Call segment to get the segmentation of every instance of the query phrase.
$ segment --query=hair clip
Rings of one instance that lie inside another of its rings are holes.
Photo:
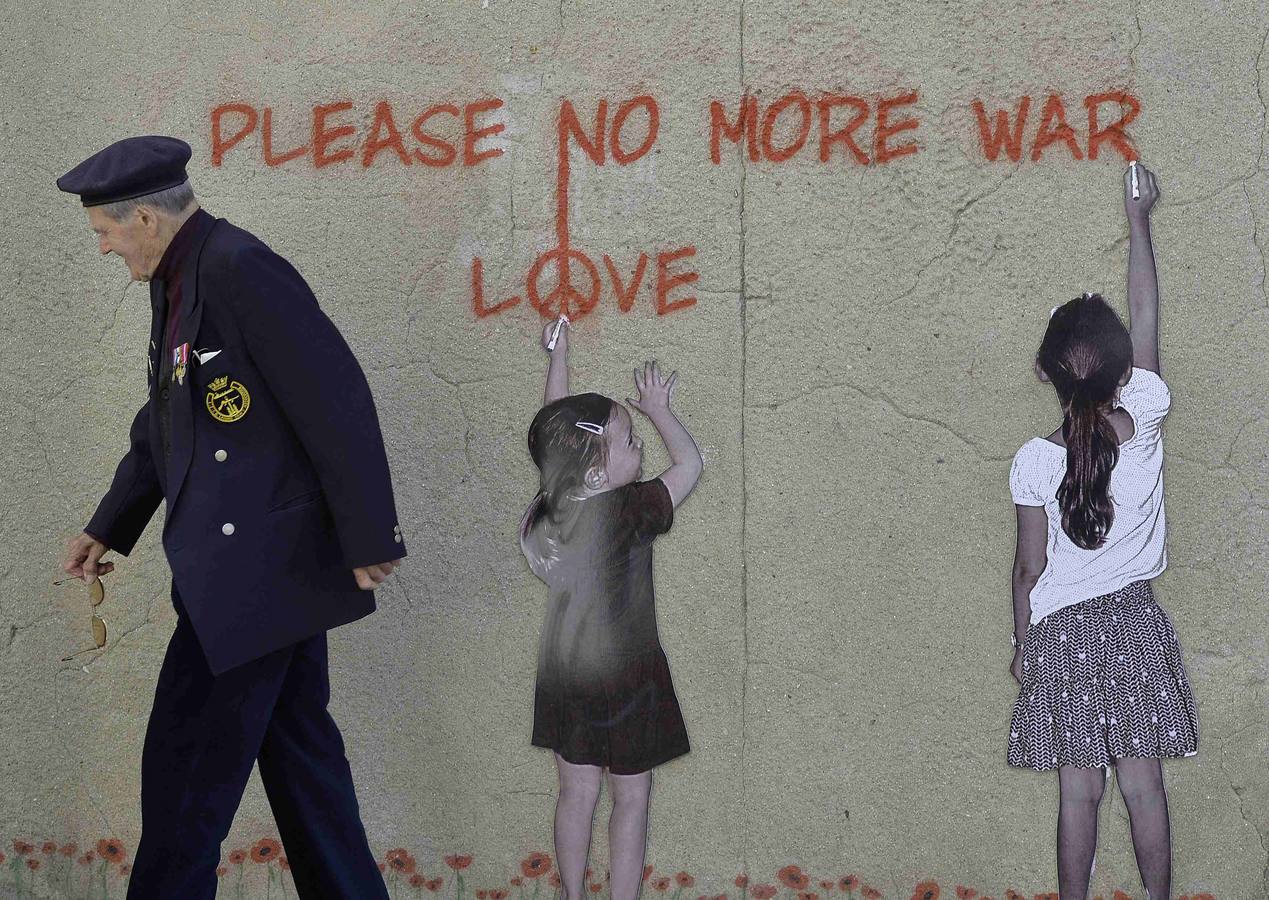
[[[1086,301],[1091,300],[1093,296],[1093,294],[1089,292],[1083,292],[1082,299]]]
[[[604,435],[604,426],[584,421],[575,422],[576,427],[580,428],[593,434],[600,435]]]

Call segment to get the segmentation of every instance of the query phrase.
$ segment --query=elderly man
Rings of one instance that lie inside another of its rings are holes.
[[[129,449],[84,533],[71,543],[64,569],[90,583],[115,567],[103,553],[129,554],[161,500],[167,501],[162,542],[173,573],[172,598],[178,618],[159,676],[142,756],[142,832],[128,892],[129,898],[213,898],[220,850],[256,760],[301,897],[386,898],[383,879],[368,846],[340,733],[326,708],[329,695],[326,631],[374,611],[373,590],[405,556],[381,433],[367,381],[348,347],[297,271],[256,237],[199,209],[185,174],[191,148],[178,139],[154,136],[125,139],[95,154],[58,180],[59,189],[80,196],[102,253],[121,256],[134,280],[149,281],[153,315],[148,354],[148,398],[131,424]]]

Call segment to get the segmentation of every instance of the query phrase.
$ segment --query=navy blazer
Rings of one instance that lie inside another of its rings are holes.
[[[397,520],[386,454],[369,385],[353,354],[296,269],[257,238],[223,220],[200,215],[180,272],[182,296],[172,346],[191,346],[183,384],[166,377],[162,362],[165,303],[152,283],[153,319],[149,363],[149,399],[132,422],[129,450],[120,463],[111,486],[85,530],[126,557],[163,498],[167,504],[162,540],[177,590],[214,674],[373,612],[373,592],[359,590],[351,569],[398,559],[406,553]],[[170,403],[170,454],[165,465],[157,416],[165,399]]]

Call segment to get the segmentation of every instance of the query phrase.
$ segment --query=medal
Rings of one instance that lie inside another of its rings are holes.
[[[172,380],[181,385],[184,379],[188,362],[190,344],[187,342],[173,349],[172,374]]]

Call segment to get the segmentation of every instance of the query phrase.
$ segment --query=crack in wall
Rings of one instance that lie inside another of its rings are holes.
[[[945,260],[952,254],[956,236],[960,228],[962,217],[974,206],[1001,190],[1018,170],[1020,166],[1013,166],[1005,175],[1000,182],[987,191],[972,198],[957,208],[952,217],[951,229],[944,245],[943,250],[921,265],[909,286],[896,296],[882,302],[882,306],[890,306],[911,296],[919,286],[922,278],[928,270],[937,263]]]
[[[745,450],[747,394],[747,276],[746,265],[747,237],[745,220],[747,169],[746,154],[738,147],[736,152],[739,168],[739,315],[741,330],[740,366],[741,374],[740,415],[741,519],[740,551],[741,555],[741,602],[742,644],[740,715],[740,777],[742,817],[741,872],[749,874],[748,851],[750,840],[748,773],[746,765],[747,739],[747,709],[749,690],[748,551],[747,536],[747,458]],[[738,22],[738,83],[742,101],[746,90],[744,60],[745,8],[744,0],[740,0]]]
[[[1261,826],[1247,816],[1247,812],[1243,799],[1244,788],[1240,788],[1234,781],[1225,765],[1223,751],[1216,759],[1235,798],[1238,811],[1246,826],[1250,827],[1256,836],[1264,854],[1264,864],[1261,871],[1262,891],[1262,896],[1269,897],[1269,838]]]
[[[947,423],[937,419],[908,412],[890,396],[879,390],[873,393],[847,380],[838,380],[814,386],[774,403],[755,404],[750,408],[762,408],[773,410],[805,398],[821,391],[845,388],[867,399],[882,405],[901,418],[911,421],[933,425],[944,431],[966,446],[974,455],[984,462],[1006,462],[1012,460],[1013,454],[996,455],[983,452],[973,440]]]

